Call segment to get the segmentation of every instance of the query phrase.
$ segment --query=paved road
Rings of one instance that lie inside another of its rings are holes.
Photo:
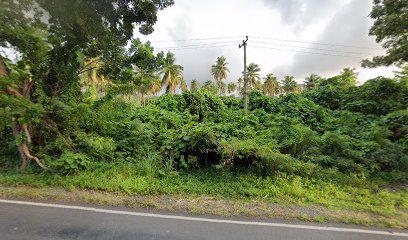
[[[389,240],[408,239],[408,232],[399,231],[401,236],[396,236],[380,230],[366,229],[362,230],[349,228],[327,228],[323,226],[313,226],[273,223],[260,223],[202,218],[151,214],[123,211],[59,205],[34,204],[19,202],[10,202],[0,199],[0,240],[17,240],[24,239],[36,240],[51,239],[55,240],[66,239],[95,239],[102,240],[106,239],[167,240],[204,240],[208,239],[215,240],[221,239],[246,240],[252,239],[257,240],[263,239],[274,240],[347,240],[355,239],[360,240],[365,239],[376,240],[385,239]]]

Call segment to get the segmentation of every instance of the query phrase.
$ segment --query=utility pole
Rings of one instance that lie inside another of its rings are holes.
[[[247,85],[246,68],[246,47],[248,39],[248,36],[246,36],[246,40],[244,40],[243,39],[242,44],[239,45],[239,49],[240,48],[244,47],[244,90],[243,94],[244,106],[245,111],[247,112],[248,108],[248,102],[247,89]]]

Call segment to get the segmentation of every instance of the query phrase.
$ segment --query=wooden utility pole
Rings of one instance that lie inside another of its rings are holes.
[[[244,47],[244,90],[243,94],[244,106],[245,111],[247,112],[248,108],[248,102],[247,89],[247,85],[246,68],[246,47],[248,39],[248,36],[246,36],[246,40],[244,40],[243,39],[242,44],[239,45],[239,49],[240,48]]]

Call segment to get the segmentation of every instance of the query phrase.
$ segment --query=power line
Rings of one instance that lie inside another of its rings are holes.
[[[252,36],[251,35],[252,38],[259,39],[263,39],[281,42],[290,42],[304,44],[322,45],[338,47],[351,48],[364,49],[379,50],[383,50],[380,48],[369,47],[343,44],[331,43],[323,42],[301,41],[297,40],[285,39],[268,37]],[[240,35],[242,36],[233,36],[215,37],[201,38],[179,39],[169,40],[149,41],[152,43],[156,43],[175,42],[180,42],[199,41],[203,41],[221,39],[238,39],[244,37],[244,36]]]
[[[184,47],[176,48],[178,47],[173,48],[161,49],[153,49],[156,51],[162,51],[171,50],[171,51],[175,50],[196,49],[208,48],[225,47],[236,46],[236,44],[229,44],[225,45],[221,45],[211,46],[193,47]]]
[[[284,49],[268,47],[260,46],[248,45],[251,47],[267,49],[277,50],[281,51],[285,51],[298,52],[312,54],[322,55],[333,56],[343,57],[352,58],[358,58],[360,59],[364,57],[352,56],[336,54],[332,54],[316,52],[305,51],[289,49]]]
[[[256,41],[252,41],[255,43],[265,44],[277,46],[293,47],[305,49],[316,50],[332,52],[344,53],[353,54],[363,54],[361,55],[368,54],[374,54],[376,53],[360,52],[354,52],[346,51],[331,49],[317,48],[309,47],[299,46],[289,45],[274,43],[266,42]]]
[[[184,39],[168,40],[153,41],[149,41],[152,43],[167,42],[178,42],[193,41],[208,40],[221,39],[225,39],[240,38],[244,36],[228,36],[226,37],[216,37],[204,38],[200,38]]]
[[[290,49],[286,49],[269,47],[253,45],[247,45],[255,48],[268,49],[282,51],[298,52],[302,53],[313,54],[331,56],[341,57],[354,58],[358,58],[360,59],[364,57],[360,56],[352,56],[348,55],[332,54],[320,52],[305,51]],[[204,49],[208,48],[227,47],[236,46],[236,44],[224,44],[226,45],[204,46],[198,46],[192,45],[181,47],[160,48],[153,49],[156,51],[160,51],[187,50]]]
[[[383,50],[380,48],[367,47],[361,46],[349,45],[341,44],[329,43],[317,42],[303,41],[284,39],[275,38],[265,37],[259,37],[251,36],[252,38],[263,39],[267,39],[277,41],[294,42],[299,43],[303,43],[320,45],[335,46],[353,48],[360,48],[378,50]]]
[[[173,46],[157,47],[157,49],[166,49],[171,48],[188,47],[193,47],[198,46],[196,47],[203,46],[204,46],[216,44],[235,43],[237,41],[222,41],[224,42],[219,42],[205,43],[190,45]]]

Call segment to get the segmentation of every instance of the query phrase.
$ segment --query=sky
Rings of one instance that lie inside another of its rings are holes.
[[[226,57],[230,71],[226,81],[235,83],[242,74],[243,68],[243,49],[238,46],[247,35],[249,38],[247,48],[247,63],[257,63],[260,67],[262,77],[271,72],[280,79],[287,75],[293,75],[299,83],[303,81],[305,77],[313,73],[326,77],[334,76],[346,67],[356,68],[360,83],[380,75],[392,78],[395,67],[382,67],[374,69],[364,69],[360,67],[361,60],[384,52],[380,45],[376,43],[374,37],[368,35],[369,29],[373,22],[369,17],[372,5],[372,0],[205,0],[176,0],[174,5],[158,13],[158,21],[152,34],[144,36],[135,31],[135,36],[145,41],[149,40],[157,51],[162,50],[166,52],[170,49],[175,54],[177,63],[184,67],[184,77],[188,83],[193,79],[197,79],[201,83],[212,78],[210,71],[211,65],[215,63],[218,56]]]

